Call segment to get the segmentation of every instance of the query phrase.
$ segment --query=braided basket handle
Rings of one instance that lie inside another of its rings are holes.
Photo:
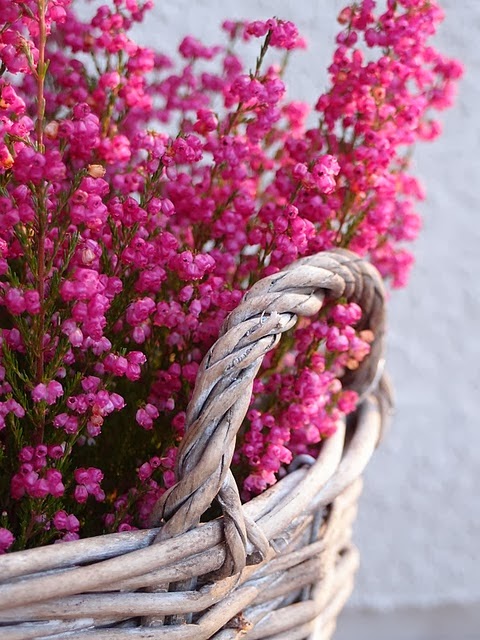
[[[247,536],[263,556],[269,543],[253,522],[246,522],[237,487],[230,469],[238,431],[249,408],[254,379],[266,353],[276,346],[282,334],[294,326],[298,316],[312,316],[318,313],[326,298],[333,300],[344,298],[361,306],[363,314],[358,328],[372,330],[374,338],[369,355],[354,372],[348,372],[342,380],[345,387],[356,391],[363,397],[378,381],[379,367],[383,360],[385,324],[385,294],[381,276],[373,266],[347,250],[337,249],[298,260],[285,269],[259,281],[249,290],[240,304],[227,318],[220,337],[207,353],[200,366],[192,398],[187,410],[186,432],[179,449],[177,463],[177,483],[162,496],[153,510],[153,524],[164,522],[157,539],[165,539],[181,534],[197,525],[202,515],[216,498],[223,510],[229,574],[237,573],[245,566]]]

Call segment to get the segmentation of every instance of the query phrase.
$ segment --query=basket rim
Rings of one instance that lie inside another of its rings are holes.
[[[115,584],[160,570],[195,554],[199,563],[196,575],[213,572],[225,555],[222,532],[222,515],[214,521],[203,523],[179,536],[149,545],[159,529],[113,534],[15,552],[0,558],[0,611],[41,601],[108,587],[115,590]],[[269,559],[278,554],[288,544],[289,528],[293,531],[297,520],[328,504],[359,477],[369,460],[378,442],[381,431],[381,412],[377,399],[371,395],[360,407],[357,428],[344,452],[345,424],[341,426],[335,435],[325,441],[326,446],[311,466],[297,469],[283,478],[268,491],[244,505],[246,514],[257,522],[271,543],[272,552]],[[207,561],[207,566],[201,564],[202,555]],[[285,494],[291,498],[285,502]],[[77,565],[85,562],[94,564]]]

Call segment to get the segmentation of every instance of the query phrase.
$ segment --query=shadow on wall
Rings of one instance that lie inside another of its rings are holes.
[[[357,611],[347,610],[340,616],[334,640],[480,640],[480,604],[468,606],[446,606],[421,610],[415,609],[400,609],[392,612],[366,611]]]

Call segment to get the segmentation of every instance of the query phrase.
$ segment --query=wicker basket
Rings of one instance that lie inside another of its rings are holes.
[[[156,639],[232,640],[238,638],[280,640],[312,639],[327,640],[333,633],[336,617],[351,591],[359,554],[351,542],[351,527],[361,486],[360,476],[378,442],[389,407],[388,387],[383,376],[384,294],[381,278],[374,268],[351,253],[341,250],[305,258],[256,284],[226,322],[221,336],[204,359],[187,415],[187,432],[179,452],[178,471],[179,482],[163,496],[154,513],[160,528],[109,535],[9,554],[0,559],[0,636],[2,640],[25,640],[33,638],[65,638],[105,640]],[[242,506],[230,467],[237,433],[249,405],[253,380],[264,356],[299,317],[317,314],[325,298],[357,301],[363,308],[363,327],[373,329],[375,336],[370,355],[344,384],[360,392],[362,401],[354,417],[325,442],[316,461],[304,455],[294,460],[287,475],[261,495]],[[224,515],[204,524],[199,520],[215,499]]]

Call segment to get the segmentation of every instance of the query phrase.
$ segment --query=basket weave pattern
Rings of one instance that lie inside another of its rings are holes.
[[[378,443],[389,406],[388,386],[382,374],[384,338],[384,291],[380,276],[374,268],[348,251],[339,250],[305,258],[255,284],[226,322],[220,337],[202,362],[187,414],[186,434],[179,451],[177,471],[178,482],[155,506],[152,529],[104,536],[9,554],[0,559],[0,637],[4,640],[63,638],[106,640],[151,639],[233,640],[238,638],[280,640],[312,639],[329,640],[334,629],[336,617],[351,591],[359,554],[351,542],[351,528],[361,487],[361,474]],[[361,305],[363,314],[360,328],[371,328],[375,335],[370,354],[357,370],[344,378],[344,386],[359,391],[362,401],[353,419],[339,425],[335,435],[323,443],[317,461],[303,455],[294,460],[287,475],[264,493],[243,506],[230,467],[238,431],[249,406],[253,381],[265,354],[279,342],[282,333],[293,327],[299,317],[316,315],[325,301],[343,298]],[[202,516],[215,500],[224,514],[211,522],[199,523]]]

